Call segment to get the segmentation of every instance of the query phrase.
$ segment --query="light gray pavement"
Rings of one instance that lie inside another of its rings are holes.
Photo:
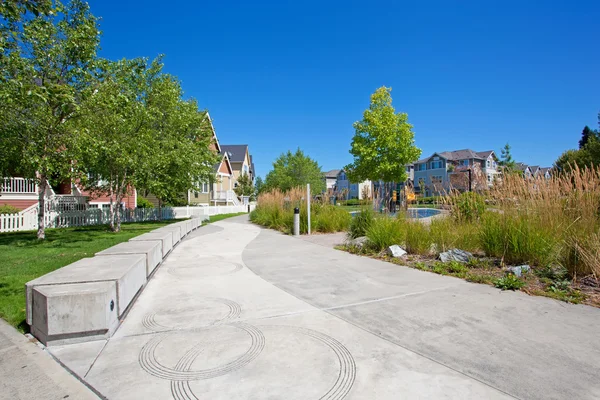
[[[86,400],[99,399],[94,393],[62,367],[48,354],[25,336],[21,334],[0,318],[0,399],[4,400],[35,399],[79,399]]]
[[[596,339],[600,328],[600,310],[584,306],[575,306],[517,293],[506,293],[487,287],[356,256],[247,224],[246,217],[237,217],[206,226],[187,236],[158,269],[111,340],[48,348],[51,353],[108,399],[275,399],[492,399],[511,398],[556,399],[563,398],[600,399],[600,355]]]

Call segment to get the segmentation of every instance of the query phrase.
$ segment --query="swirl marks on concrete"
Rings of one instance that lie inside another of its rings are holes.
[[[179,367],[173,368],[162,364],[156,357],[156,351],[158,347],[170,334],[163,334],[156,337],[147,342],[140,352],[138,359],[140,365],[147,373],[158,378],[173,381],[189,381],[210,379],[216,377],[224,375],[243,367],[256,358],[263,351],[265,344],[265,339],[263,333],[258,329],[251,325],[243,323],[237,323],[235,324],[227,325],[243,331],[250,337],[251,341],[250,345],[245,352],[234,360],[225,364],[213,368],[194,370],[189,369],[188,364],[191,366],[207,344],[201,342],[197,343],[189,350],[185,354],[182,358],[184,361],[180,360]]]
[[[168,311],[162,313],[152,312],[145,315],[142,319],[142,324],[145,328],[154,332],[159,332],[195,328],[202,328],[222,324],[237,319],[240,315],[242,310],[240,304],[231,300],[223,298],[206,298],[207,301],[227,306],[227,313],[222,317],[217,319],[211,323],[200,326],[195,326],[179,327],[173,326],[159,322],[161,315],[175,315],[181,320],[185,320],[180,313]]]

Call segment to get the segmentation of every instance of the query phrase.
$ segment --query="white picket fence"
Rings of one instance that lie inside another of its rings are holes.
[[[187,206],[181,207],[161,207],[161,218],[159,218],[159,210],[155,208],[141,208],[121,210],[121,222],[134,222],[153,221],[161,219],[177,219],[195,217],[206,219],[210,216],[231,213],[247,212],[249,207],[241,205],[239,206],[216,206],[194,207]],[[46,227],[51,228],[97,225],[108,224],[110,215],[107,209],[92,208],[85,210],[59,211],[47,211],[45,215]],[[0,214],[0,232],[9,232],[33,230],[38,229],[38,217],[37,206],[16,214]]]

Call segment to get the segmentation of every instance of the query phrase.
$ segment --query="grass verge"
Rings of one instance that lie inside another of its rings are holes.
[[[163,221],[161,222],[123,223],[121,232],[116,233],[110,232],[107,226],[97,226],[51,229],[46,229],[46,240],[38,242],[35,232],[17,232],[0,234],[0,252],[2,259],[0,266],[0,317],[23,332],[27,330],[25,322],[25,283],[31,280],[86,257],[92,257],[95,253],[144,233],[176,221]]]
[[[203,221],[203,225],[223,220],[229,218],[247,214],[246,212],[242,212],[238,213],[234,213],[222,214],[211,216],[210,216],[208,221]]]

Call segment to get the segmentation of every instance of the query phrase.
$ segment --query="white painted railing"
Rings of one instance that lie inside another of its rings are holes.
[[[2,184],[0,188],[0,192],[7,194],[37,194],[37,185],[34,180],[16,177],[12,177],[8,178],[2,178]]]
[[[219,201],[223,201],[232,202],[233,200],[236,196],[233,190],[225,190],[223,191],[213,191],[212,194],[212,200]]]
[[[210,216],[222,214],[248,212],[248,206],[219,206],[197,207],[186,206],[182,207],[162,207],[160,211],[161,217],[159,218],[159,208],[141,208],[121,210],[121,222],[134,222],[153,221],[161,219],[176,219],[194,217],[205,219]],[[47,228],[52,228],[97,225],[104,225],[110,222],[109,209],[90,208],[86,210],[69,210],[55,211],[48,209],[45,214],[45,224]],[[0,214],[0,232],[10,232],[32,230],[36,230],[38,226],[38,209],[36,205],[16,214]]]

